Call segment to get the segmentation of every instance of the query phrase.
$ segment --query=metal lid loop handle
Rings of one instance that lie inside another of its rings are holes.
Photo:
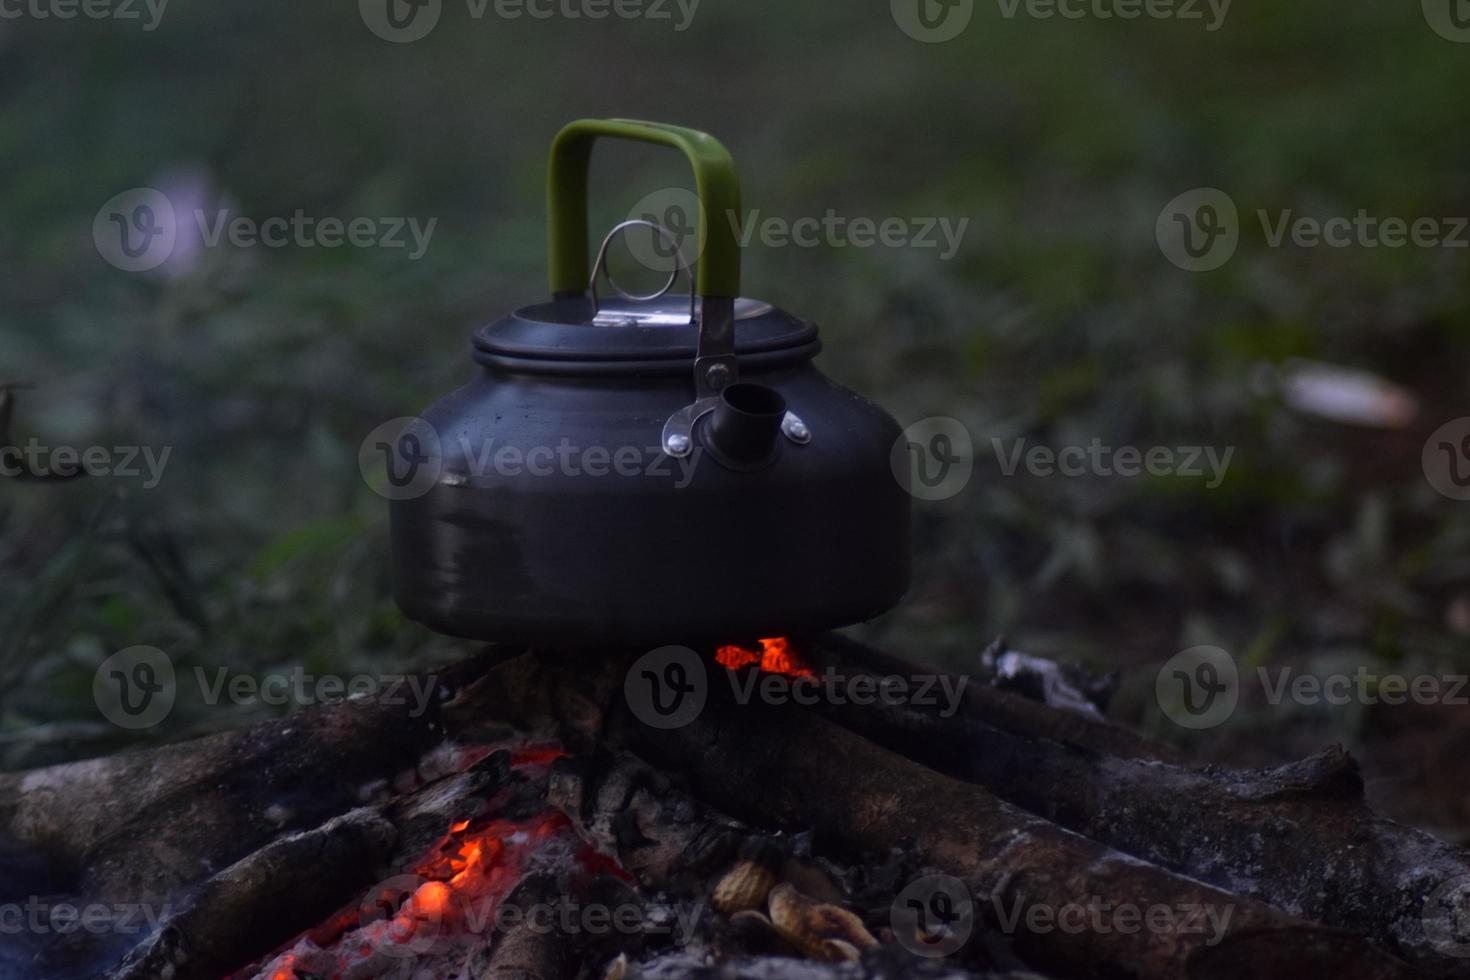
[[[697,321],[697,312],[694,276],[684,259],[676,238],[670,230],[653,222],[641,219],[633,219],[622,223],[613,228],[604,239],[599,249],[587,288],[592,301],[595,324],[601,307],[596,284],[600,276],[605,279],[614,292],[627,301],[636,303],[657,300],[671,290],[682,271],[687,278],[690,286],[689,299],[689,314],[691,324]],[[646,227],[658,234],[672,250],[674,265],[665,284],[656,292],[645,295],[631,294],[626,291],[613,279],[607,260],[609,247],[615,238],[633,227]]]

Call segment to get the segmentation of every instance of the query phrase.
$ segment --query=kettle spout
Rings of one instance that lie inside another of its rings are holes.
[[[724,388],[706,426],[705,434],[711,446],[719,454],[738,463],[755,463],[768,458],[774,449],[786,411],[785,399],[776,390],[764,385],[741,382]]]

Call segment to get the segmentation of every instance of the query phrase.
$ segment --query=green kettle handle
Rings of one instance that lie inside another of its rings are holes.
[[[740,294],[740,243],[735,223],[740,212],[740,182],[734,163],[727,149],[714,136],[695,130],[666,124],[620,119],[583,119],[570,123],[555,136],[550,153],[548,189],[549,215],[550,283],[553,296],[585,295],[590,280],[588,225],[588,176],[593,145],[598,138],[618,138],[672,147],[683,152],[693,166],[701,212],[698,218],[699,254],[696,289],[701,297],[736,299]]]

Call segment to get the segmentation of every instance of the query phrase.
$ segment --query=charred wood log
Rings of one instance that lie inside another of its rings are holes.
[[[513,783],[506,753],[497,753],[460,774],[426,786],[387,806],[356,808],[315,828],[276,840],[188,890],[178,909],[167,916],[160,930],[132,952],[106,980],[197,980],[214,980],[271,951],[299,933],[315,927],[376,882],[400,872],[455,820],[474,815],[488,797]],[[533,797],[544,788],[530,787],[523,791]]]
[[[46,857],[53,878],[74,883],[78,891],[109,895],[114,901],[157,902],[196,881],[204,870],[229,865],[286,833],[309,830],[354,807],[388,798],[396,780],[412,775],[431,748],[444,740],[436,707],[468,676],[478,675],[484,664],[477,659],[424,682],[431,685],[430,711],[417,713],[411,699],[351,700],[323,705],[283,719],[148,750],[0,776],[0,842]]]
[[[1239,894],[1256,898],[1300,917],[1364,936],[1408,960],[1443,969],[1450,964],[1421,927],[1426,897],[1446,883],[1470,877],[1470,853],[1371,812],[1355,761],[1338,747],[1284,766],[1250,770],[1177,766],[1136,753],[1115,753],[1099,749],[1101,724],[1087,720],[1043,726],[1009,709],[996,724],[993,709],[1009,700],[973,684],[961,710],[950,717],[916,704],[863,706],[821,700],[815,708],[848,729],[939,771],[985,787],[1007,802],[1116,849]],[[848,640],[823,638],[812,650],[818,668],[873,677],[912,674],[915,669]],[[1049,716],[1069,713],[1043,709]]]
[[[688,895],[703,891],[709,878],[732,863],[742,842],[751,837],[754,831],[683,794],[669,777],[628,754],[595,753],[559,761],[551,777],[548,800],[572,817],[585,837],[594,841],[649,889]]]
[[[496,937],[488,955],[488,961],[482,969],[472,969],[473,980],[560,980],[573,974],[570,937],[538,926],[534,919],[524,918]],[[553,878],[545,873],[528,876],[516,888],[509,898],[510,903],[519,907],[528,908],[555,902],[559,889]]]
[[[685,954],[674,954],[643,965],[629,965],[607,974],[606,980],[889,980],[898,976],[910,980],[1046,980],[1041,975],[1025,971],[990,971],[975,973],[941,960],[917,960],[893,946],[876,947],[855,963],[824,963],[787,957],[761,958],[739,958],[712,965]]]
[[[980,684],[966,684],[962,691],[965,716],[983,721],[992,728],[1030,740],[1044,739],[1053,742],[1084,747],[1090,752],[1113,757],[1146,760],[1179,761],[1179,753],[1171,747],[1150,741],[1131,731],[1075,712],[1057,709],[1008,691]],[[826,664],[832,664],[844,670],[863,673],[876,677],[914,675],[917,671],[940,677],[945,673],[927,666],[905,661],[836,633],[827,633],[818,638],[811,650]]]
[[[109,980],[146,980],[166,976],[182,980],[220,977],[333,914],[350,897],[376,881],[375,871],[391,851],[398,837],[395,827],[372,809],[356,809],[313,830],[291,835],[272,843],[210,878],[178,913],[168,918],[161,932],[127,958],[121,968],[109,975]]]

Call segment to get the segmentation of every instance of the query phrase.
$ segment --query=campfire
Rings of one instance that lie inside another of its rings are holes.
[[[480,815],[455,821],[409,869],[373,886],[321,924],[300,933],[267,960],[233,974],[228,980],[357,980],[394,975],[412,963],[411,975],[470,976],[477,958],[487,959],[508,921],[519,926],[534,912],[543,916],[541,928],[551,930],[554,908],[524,909],[509,904],[516,887],[530,875],[543,871],[557,878],[565,890],[564,905],[585,901],[600,874],[631,884],[637,879],[580,833],[565,812],[549,805],[527,818],[508,819],[498,815],[512,796],[503,790],[485,801]],[[764,943],[794,955],[822,961],[851,961],[878,943],[859,917],[839,906],[818,901],[780,879],[785,856],[779,844],[752,836],[726,872],[692,909],[710,909],[747,932],[760,932]],[[732,673],[749,668],[790,677],[815,676],[790,639],[779,637],[717,647],[714,661]],[[569,756],[558,744],[458,747],[452,754],[455,766],[464,771],[500,750],[507,751],[512,774],[528,780],[546,780],[551,763]],[[647,927],[643,908],[636,917],[638,928]]]
[[[675,729],[648,725],[624,693],[640,652],[493,649],[434,678],[433,710],[419,718],[401,706],[349,700],[307,710],[280,723],[0,780],[0,815],[9,834],[71,875],[75,896],[173,904],[145,935],[56,942],[36,956],[45,977],[120,980],[364,980],[391,978],[656,980],[677,977],[837,980],[900,976],[941,978],[1335,976],[1344,980],[1460,976],[1470,865],[1466,852],[1382,819],[1367,809],[1353,761],[1337,750],[1279,769],[1231,772],[1182,766],[1168,750],[1097,719],[984,684],[963,685],[954,712],[911,701],[819,697],[799,703],[738,697],[752,674],[821,679],[826,690],[898,689],[917,669],[835,635],[745,641],[707,649],[702,709]],[[1155,927],[1123,928],[1131,911]]]

